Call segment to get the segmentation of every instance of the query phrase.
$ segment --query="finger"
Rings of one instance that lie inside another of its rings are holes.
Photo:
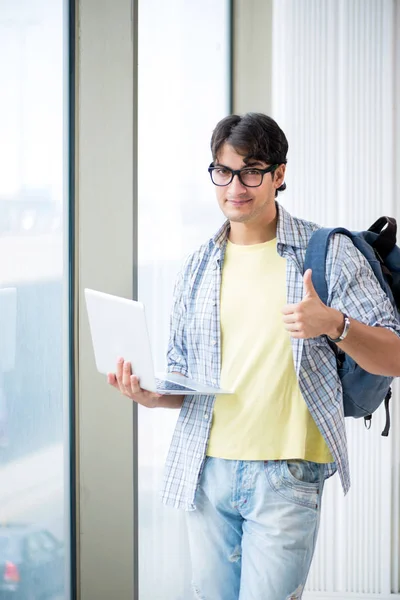
[[[285,324],[285,328],[288,332],[292,333],[293,332],[297,332],[302,331],[297,323],[292,323],[294,324]]]
[[[141,392],[142,391],[140,387],[140,385],[138,377],[136,375],[132,374],[130,377],[130,386],[132,394],[137,394]]]
[[[299,304],[286,304],[282,309],[282,314],[286,315],[293,314],[296,312],[298,305]]]
[[[304,273],[303,280],[303,298],[306,297],[317,296],[317,295],[316,291],[312,282],[312,270],[310,269],[306,269],[308,270]]]
[[[108,373],[107,376],[107,382],[114,387],[118,388],[118,383],[115,374],[111,373]]]
[[[130,380],[132,372],[131,369],[131,364],[129,361],[125,361],[123,366],[122,379],[122,383],[125,388],[129,388],[130,390],[131,384]]]
[[[123,370],[124,360],[121,356],[119,359],[118,357],[116,368],[116,377],[117,381],[121,386],[122,384],[122,374]]]
[[[291,314],[283,316],[283,323],[288,324],[292,324],[297,322],[297,319],[296,314],[292,313]]]

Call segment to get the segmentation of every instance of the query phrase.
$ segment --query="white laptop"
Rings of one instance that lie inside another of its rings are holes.
[[[143,303],[85,288],[85,296],[93,345],[97,369],[102,374],[115,373],[118,357],[123,357],[125,361],[131,362],[133,373],[138,376],[140,385],[143,389],[165,395],[175,395],[226,394],[233,393],[223,389],[201,384],[191,379],[178,374],[155,374],[149,337]]]

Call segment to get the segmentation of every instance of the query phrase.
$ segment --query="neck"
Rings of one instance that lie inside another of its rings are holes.
[[[262,243],[273,240],[276,236],[277,218],[277,213],[273,220],[266,224],[264,223],[245,223],[231,222],[230,227],[229,240],[233,243],[239,245],[252,245]]]

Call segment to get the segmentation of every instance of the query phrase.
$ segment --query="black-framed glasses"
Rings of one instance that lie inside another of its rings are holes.
[[[235,170],[223,165],[215,165],[212,162],[208,168],[213,184],[219,186],[228,186],[231,182],[236,174],[243,186],[250,187],[258,187],[262,184],[264,175],[273,172],[278,168],[279,164],[272,165],[264,169],[248,167],[239,170]]]

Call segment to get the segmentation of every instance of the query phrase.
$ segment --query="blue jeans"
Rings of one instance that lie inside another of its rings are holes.
[[[315,463],[303,461],[238,461],[207,457],[196,496],[196,510],[187,513],[187,519],[195,597],[202,600],[292,600],[301,598],[315,548],[320,516],[321,499],[324,482],[324,466]]]

